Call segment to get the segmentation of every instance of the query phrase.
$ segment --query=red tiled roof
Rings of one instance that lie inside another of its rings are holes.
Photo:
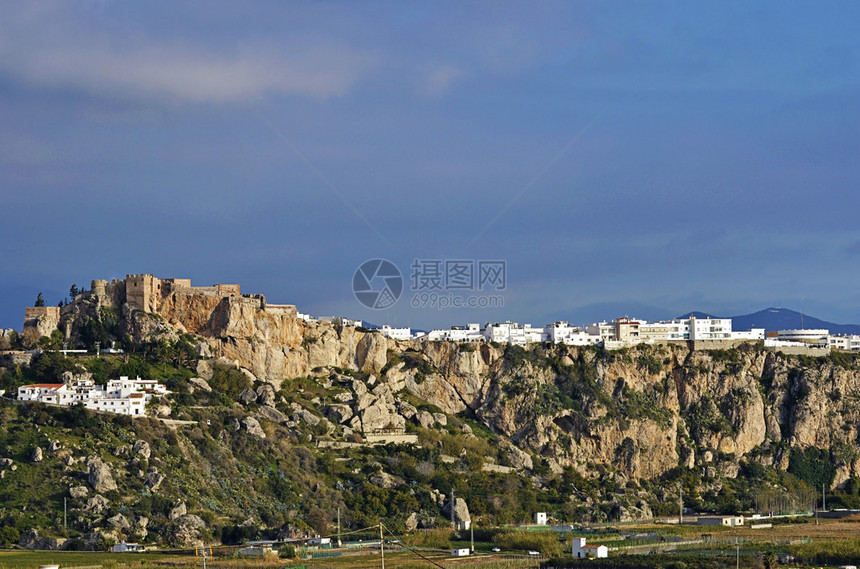
[[[30,385],[23,386],[21,387],[28,388],[39,388],[58,389],[65,386],[65,384],[34,384]]]

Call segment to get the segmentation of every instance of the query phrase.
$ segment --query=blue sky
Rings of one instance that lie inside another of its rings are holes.
[[[540,324],[559,317],[580,323],[602,316],[671,317],[694,309],[729,316],[780,304],[840,323],[860,322],[858,187],[860,176],[860,5],[855,2],[252,2],[35,2],[0,2],[0,295],[0,327],[20,328],[24,310],[41,290],[52,304],[66,295],[71,284],[141,272],[188,278],[199,284],[230,282],[315,315],[336,314],[421,328],[508,319]],[[410,307],[409,265],[415,259],[504,259],[508,266],[503,308],[440,310]],[[396,305],[376,312],[359,305],[351,290],[353,273],[363,260],[388,258],[403,271],[407,288]]]

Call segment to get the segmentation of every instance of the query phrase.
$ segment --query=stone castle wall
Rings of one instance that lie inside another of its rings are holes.
[[[172,294],[203,295],[219,297],[236,296],[241,296],[240,284],[218,284],[206,287],[193,287],[190,279],[160,279],[149,274],[140,275],[128,275],[124,281],[125,295],[125,301],[131,308],[149,313],[157,313],[161,306],[163,297]]]
[[[25,307],[25,321],[34,320],[38,318],[45,318],[59,320],[60,314],[60,307],[56,306],[44,306],[40,307]]]

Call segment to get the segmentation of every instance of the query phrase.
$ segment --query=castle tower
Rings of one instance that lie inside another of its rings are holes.
[[[126,280],[126,301],[130,308],[149,313],[153,313],[157,312],[159,300],[161,296],[161,280],[149,274],[142,274],[140,275],[127,275]]]
[[[99,296],[106,296],[106,288],[108,284],[106,280],[91,280],[91,290],[94,295]]]

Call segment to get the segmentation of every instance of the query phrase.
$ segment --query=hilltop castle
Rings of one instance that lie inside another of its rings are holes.
[[[127,303],[129,308],[149,313],[157,313],[163,298],[174,292],[217,297],[241,296],[240,284],[218,284],[211,286],[197,287],[191,286],[191,279],[160,279],[150,274],[127,275],[125,279],[115,279],[109,282],[105,280],[92,280],[91,285],[91,292],[97,296],[111,296],[118,304]]]

